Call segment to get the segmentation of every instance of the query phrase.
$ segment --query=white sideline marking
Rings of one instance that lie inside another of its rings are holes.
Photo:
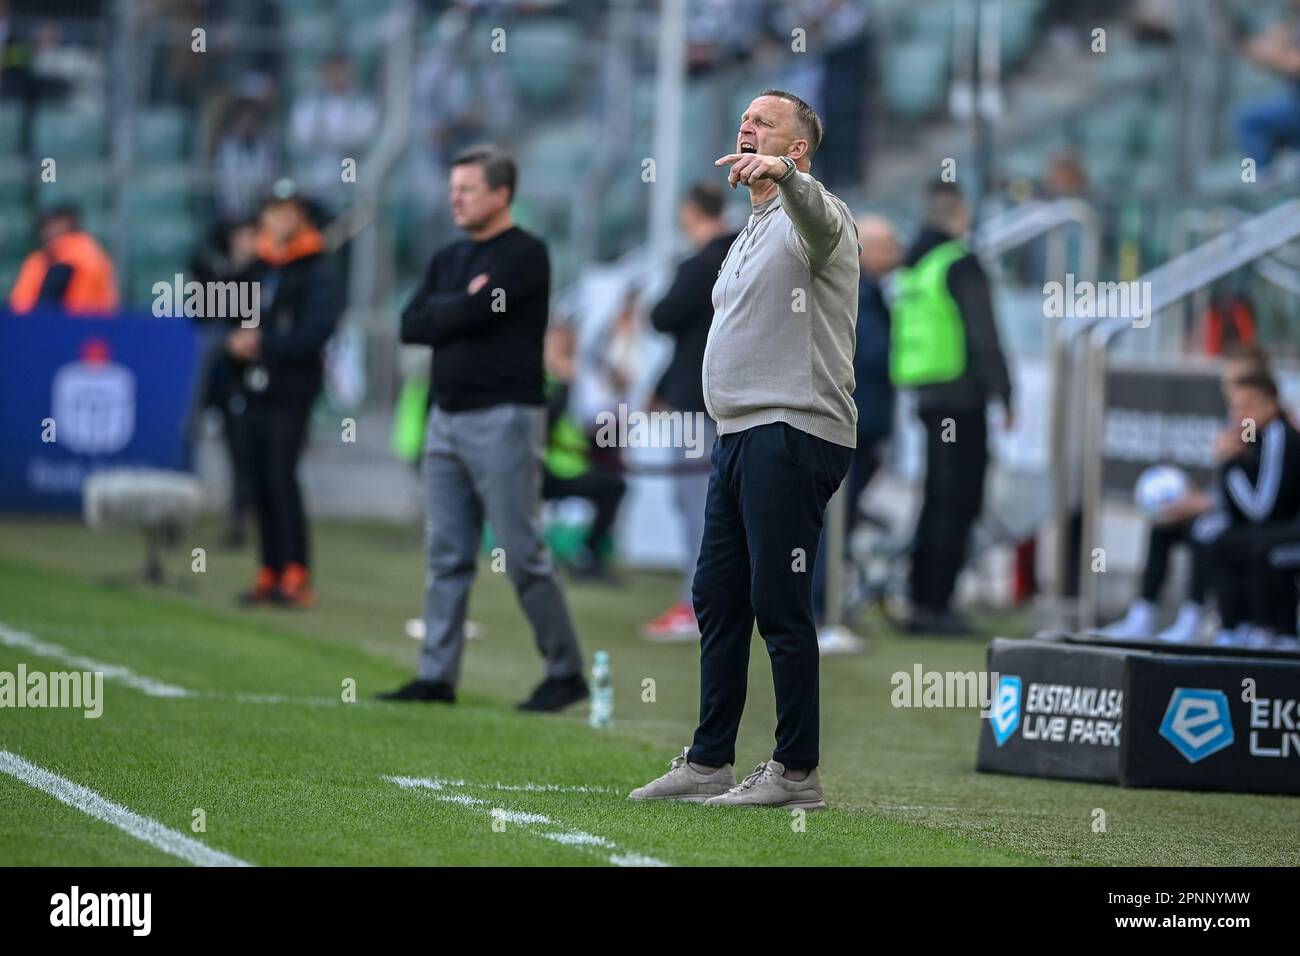
[[[565,845],[591,845],[614,849],[616,845],[604,838],[579,831],[567,831],[565,832],[550,832],[541,834],[545,838]]]
[[[42,768],[9,751],[0,750],[0,770],[28,785],[91,817],[107,823],[163,852],[198,866],[251,866],[247,862],[216,850],[155,820],[140,815],[103,797],[92,790]]]
[[[329,706],[342,705],[341,699],[326,697],[293,697],[275,694],[257,694],[196,691],[141,675],[122,665],[113,664],[82,656],[59,645],[44,641],[28,633],[14,629],[0,622],[0,644],[28,651],[39,656],[60,661],[77,669],[103,673],[105,680],[113,680],[153,697],[223,700],[254,704],[284,704],[314,706]]]
[[[423,788],[435,790],[446,788],[459,788],[472,787],[476,789],[517,792],[562,793],[593,793],[612,794],[620,792],[612,788],[576,785],[534,784],[511,785],[502,783],[470,783],[461,779],[433,778],[393,776],[387,778],[392,782],[407,788]]]
[[[78,669],[103,673],[105,679],[117,681],[151,696],[169,698],[195,696],[191,690],[140,675],[126,667],[102,662],[76,654],[61,646],[42,641],[27,633],[12,629],[0,622],[0,644],[26,650],[37,655],[61,661]]]
[[[474,783],[463,780],[431,777],[387,776],[387,780],[405,789],[421,789],[434,791],[434,800],[472,807],[492,807],[487,813],[494,818],[526,826],[539,825],[558,827],[563,825],[542,814],[532,813],[492,805],[490,802],[464,793],[444,792],[449,789],[470,789],[498,791],[559,793],[616,793],[612,788],[542,784],[509,785],[502,783]],[[539,833],[541,837],[564,845],[610,851],[618,851],[618,845],[604,837],[574,829]],[[613,852],[606,855],[607,861],[617,866],[646,866],[663,867],[671,865],[652,857],[632,852]]]

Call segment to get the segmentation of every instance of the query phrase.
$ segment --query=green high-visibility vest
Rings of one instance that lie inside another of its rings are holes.
[[[586,436],[575,420],[565,413],[556,422],[550,434],[544,462],[546,469],[557,478],[564,479],[575,478],[585,473],[589,467],[589,446]]]
[[[891,342],[890,369],[891,379],[896,386],[908,387],[949,382],[958,379],[965,370],[967,356],[964,324],[957,304],[948,288],[947,279],[951,265],[966,254],[967,250],[959,240],[951,240],[937,246],[924,255],[913,267],[900,269],[896,297],[891,307]]]

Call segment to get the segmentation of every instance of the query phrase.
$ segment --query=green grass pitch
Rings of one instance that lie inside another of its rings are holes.
[[[188,690],[185,698],[154,697],[120,681],[105,680],[102,718],[56,709],[0,709],[0,748],[222,853],[256,865],[596,865],[658,862],[673,865],[1296,865],[1300,822],[1293,798],[1142,790],[978,774],[973,769],[978,723],[976,711],[893,709],[889,675],[910,668],[973,670],[983,666],[984,642],[875,636],[869,655],[823,661],[823,778],[830,809],[799,821],[788,812],[629,802],[625,792],[658,774],[689,739],[697,712],[698,652],[694,644],[652,645],[638,637],[638,624],[667,606],[678,585],[674,576],[629,572],[624,588],[566,587],[586,650],[611,652],[617,726],[600,732],[585,725],[585,706],[557,716],[518,715],[513,708],[540,677],[540,664],[506,579],[482,567],[470,608],[486,635],[468,645],[460,700],[454,707],[381,704],[368,699],[412,677],[417,650],[402,624],[419,610],[423,577],[419,529],[361,525],[320,525],[315,542],[321,605],[310,612],[239,611],[230,599],[250,575],[250,554],[208,550],[206,572],[190,573],[190,548],[216,541],[215,527],[200,527],[168,561],[190,590],[108,586],[105,577],[136,567],[143,548],[133,535],[93,535],[72,521],[0,520],[0,625],[60,649]],[[0,860],[9,865],[182,865],[182,860],[0,773]],[[774,712],[767,654],[755,637],[737,776],[771,754]],[[0,670],[80,668],[0,642]],[[1093,832],[1093,809],[1106,810],[1106,833]],[[347,680],[356,681],[357,704],[342,701]],[[655,701],[642,701],[644,680],[654,680]],[[205,817],[205,832],[191,830],[196,809]],[[1019,624],[1011,617],[998,625],[1013,637]]]

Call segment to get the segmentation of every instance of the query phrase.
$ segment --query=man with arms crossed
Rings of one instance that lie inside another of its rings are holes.
[[[428,574],[419,679],[380,697],[392,700],[453,702],[460,669],[469,596],[485,517],[504,552],[505,567],[545,662],[545,679],[519,707],[524,710],[556,711],[588,696],[577,637],[540,529],[540,499],[546,424],[542,343],[548,318],[550,271],[547,249],[538,238],[514,225],[509,208],[518,175],[512,157],[494,147],[479,147],[458,155],[451,168],[450,205],[455,222],[469,237],[437,252],[401,320],[401,341],[433,346],[430,410],[424,464],[427,505]]]
[[[812,602],[812,579],[825,507],[849,468],[856,441],[853,361],[860,250],[854,221],[847,207],[809,174],[810,160],[823,136],[820,117],[799,98],[779,90],[765,90],[743,114],[735,151],[715,163],[730,167],[728,182],[751,190],[752,215],[724,261],[713,289],[714,316],[705,351],[702,377],[706,404],[719,429],[712,453],[704,536],[692,590],[701,632],[701,717],[692,746],[672,761],[670,772],[629,794],[632,799],[675,799],[719,805],[766,806],[813,809],[825,806],[819,779],[819,654]],[[733,781],[734,746],[744,706],[752,630],[756,622],[771,659],[777,704],[776,750],[738,786]]]

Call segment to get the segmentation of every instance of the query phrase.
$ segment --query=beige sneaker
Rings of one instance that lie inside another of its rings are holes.
[[[692,768],[686,758],[690,748],[683,748],[682,754],[672,759],[669,772],[630,793],[629,800],[674,800],[701,803],[712,797],[726,793],[735,783],[732,765],[727,764],[710,774],[702,773]]]
[[[785,767],[777,761],[771,760],[761,764],[738,785],[731,788],[726,792],[705,801],[708,806],[766,806],[793,809],[821,809],[827,806],[822,794],[817,769],[813,769],[804,780],[796,781],[785,777]]]

